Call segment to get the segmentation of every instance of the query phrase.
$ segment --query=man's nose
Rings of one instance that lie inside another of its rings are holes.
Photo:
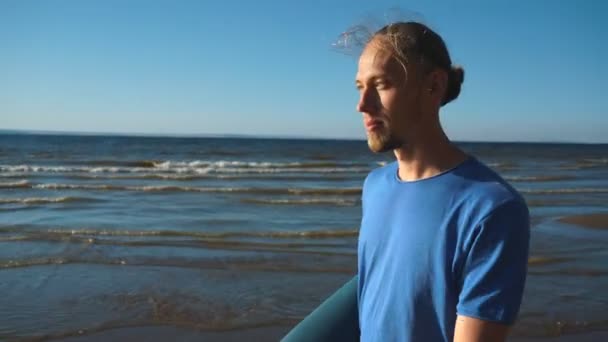
[[[360,93],[360,97],[359,101],[357,105],[357,111],[361,113],[370,113],[374,112],[377,106],[377,96],[372,89],[362,89]]]

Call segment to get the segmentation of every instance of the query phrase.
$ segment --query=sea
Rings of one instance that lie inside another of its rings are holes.
[[[52,341],[132,328],[162,327],[174,329],[173,341],[182,336],[212,336],[271,327],[286,332],[356,273],[356,250],[361,211],[360,199],[363,180],[370,171],[394,160],[393,154],[372,154],[363,140],[333,140],[25,134],[0,133],[0,341]],[[460,147],[498,172],[525,197],[531,212],[532,232],[529,271],[520,317],[512,332],[514,337],[547,337],[608,329],[608,145],[540,143],[461,143]],[[267,336],[256,340],[277,340],[280,336]]]

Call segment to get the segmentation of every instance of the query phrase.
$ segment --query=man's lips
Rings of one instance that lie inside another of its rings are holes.
[[[365,127],[367,131],[372,131],[376,129],[381,127],[383,124],[384,123],[380,120],[370,120],[365,122]]]

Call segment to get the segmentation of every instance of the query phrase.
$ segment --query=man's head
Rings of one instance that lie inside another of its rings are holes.
[[[440,127],[438,115],[440,107],[455,99],[459,95],[464,73],[461,68],[453,66],[444,42],[438,35],[423,24],[412,22],[401,22],[388,25],[376,32],[367,43],[360,57],[356,83],[361,96],[356,109],[363,114],[370,149],[375,152],[382,152],[399,148]]]

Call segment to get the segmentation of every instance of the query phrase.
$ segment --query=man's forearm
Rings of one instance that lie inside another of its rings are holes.
[[[457,317],[454,334],[454,342],[501,342],[505,341],[509,331],[509,326],[502,324],[482,320],[470,317],[458,315]]]

